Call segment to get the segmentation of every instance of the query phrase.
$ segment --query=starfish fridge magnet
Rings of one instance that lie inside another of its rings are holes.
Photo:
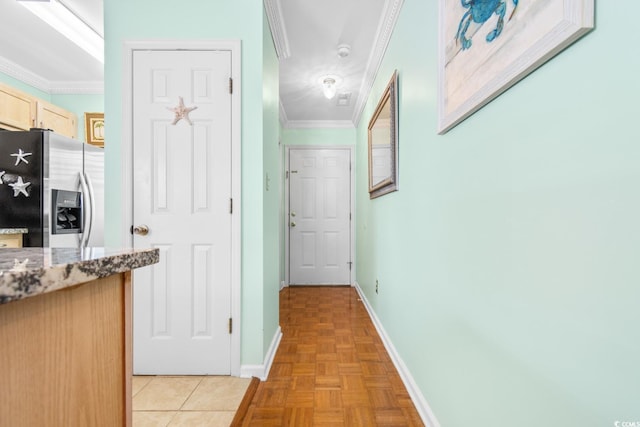
[[[172,125],[176,125],[182,118],[192,126],[193,124],[189,116],[190,112],[198,108],[197,106],[187,107],[184,104],[183,98],[179,96],[179,103],[177,107],[171,108],[167,107],[168,110],[173,111],[175,115]]]
[[[25,189],[32,183],[28,182],[24,182],[22,177],[20,175],[15,183],[8,184],[13,188],[14,193],[14,197],[17,197],[21,192],[24,196],[29,197],[29,193]]]
[[[16,166],[22,161],[26,164],[30,163],[29,162],[25,157],[30,155],[31,157],[32,153],[26,153],[21,149],[20,148],[18,153],[15,153],[9,155],[15,157],[16,157],[15,167]]]

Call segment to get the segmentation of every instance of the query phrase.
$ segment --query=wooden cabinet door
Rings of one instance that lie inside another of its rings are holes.
[[[35,98],[14,89],[6,85],[0,84],[0,127],[5,129],[14,130],[27,130],[34,126],[36,111],[36,102]]]
[[[0,234],[0,248],[18,248],[22,247],[22,238],[23,238],[22,234]]]
[[[77,120],[76,115],[55,105],[39,100],[37,103],[37,126],[46,129],[50,129],[59,134],[72,138],[76,138],[77,134]]]

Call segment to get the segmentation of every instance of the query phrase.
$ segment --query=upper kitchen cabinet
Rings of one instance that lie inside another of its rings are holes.
[[[38,99],[37,104],[37,127],[46,129],[50,129],[59,134],[72,138],[77,138],[77,118],[75,114],[59,107],[44,101]]]
[[[27,130],[35,125],[36,115],[36,99],[33,97],[6,85],[0,83],[0,128],[11,130]]]
[[[10,130],[28,130],[34,127],[50,129],[62,135],[73,138],[77,138],[77,118],[75,114],[62,108],[11,87],[4,84],[0,83],[0,128]]]

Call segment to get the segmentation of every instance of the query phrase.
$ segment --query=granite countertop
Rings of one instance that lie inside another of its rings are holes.
[[[7,303],[37,295],[62,289],[89,281],[153,264],[159,263],[159,249],[133,250],[129,249],[93,248],[17,248],[0,250],[0,304]]]
[[[0,235],[7,234],[26,234],[28,233],[28,229],[26,228],[0,228]]]

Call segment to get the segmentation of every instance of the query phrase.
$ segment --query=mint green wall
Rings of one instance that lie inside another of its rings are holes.
[[[282,135],[282,143],[285,145],[354,145],[356,140],[356,128],[329,128],[327,129],[284,129]]]
[[[85,112],[104,112],[104,95],[100,94],[52,94],[50,102],[76,114],[78,121],[78,127],[77,140],[86,141],[85,134],[85,127],[84,116]]]
[[[279,142],[280,136],[279,113],[279,64],[266,17],[266,13],[263,13],[263,141],[263,166],[264,170],[263,197],[263,204],[264,208],[263,219],[264,240],[263,245],[264,256],[263,277],[264,294],[263,306],[265,330],[264,334],[263,351],[265,355],[271,342],[267,337],[273,337],[279,324],[279,306],[280,252],[279,248],[280,242],[279,228],[280,220],[280,181]]]
[[[640,44],[640,33],[630,30],[640,12],[640,1],[595,2],[597,28],[444,136],[436,135],[438,1],[406,0],[358,130],[357,165],[357,280],[442,426],[523,427],[557,426],[610,427],[616,420],[640,421],[640,331],[640,272],[638,265],[640,242],[640,129],[637,125],[640,59],[634,48]],[[400,191],[370,201],[367,194],[366,125],[385,86],[396,67],[399,71],[400,101]],[[376,278],[380,284],[378,295],[373,289]]]
[[[123,42],[127,40],[171,39],[240,39],[242,43],[242,330],[242,364],[262,364],[264,356],[264,342],[273,339],[267,333],[276,327],[272,325],[265,325],[263,286],[264,261],[263,184],[263,72],[263,6],[260,0],[238,0],[231,2],[212,2],[208,0],[191,0],[187,2],[160,2],[149,0],[111,0],[105,3],[105,113],[109,120],[106,150],[106,233],[108,245],[120,245],[122,230],[129,225],[120,223],[121,212],[120,187],[129,183],[121,183],[121,159],[122,154],[120,139],[122,128],[122,70]],[[268,310],[278,310],[277,306]]]

